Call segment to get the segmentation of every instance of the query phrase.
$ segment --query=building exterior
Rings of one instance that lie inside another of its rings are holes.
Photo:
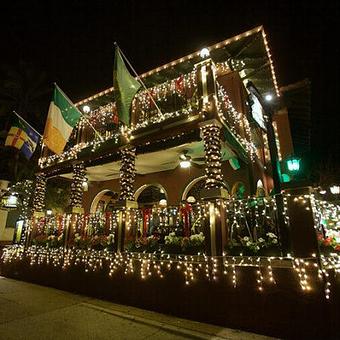
[[[4,250],[2,274],[111,299],[115,301],[218,324],[250,329],[268,334],[291,337],[293,327],[284,327],[282,316],[300,328],[309,323],[315,326],[301,333],[310,335],[332,333],[333,314],[337,304],[326,304],[330,297],[338,295],[337,272],[340,258],[332,252],[340,250],[339,220],[340,208],[321,199],[319,193],[308,187],[285,184],[290,169],[293,181],[299,162],[292,158],[294,152],[289,119],[290,108],[283,105],[277,83],[273,63],[263,27],[251,30],[161,66],[140,76],[146,87],[137,93],[131,105],[130,124],[126,127],[119,123],[112,87],[75,104],[84,114],[61,155],[54,155],[44,148],[41,157],[34,192],[28,184],[24,187],[24,198],[33,192],[33,213],[28,212],[29,200],[25,201],[24,221],[15,233],[19,244]],[[57,178],[71,187],[70,204],[60,215],[46,203],[46,184]],[[317,321],[325,309],[332,315],[320,328]],[[297,316],[291,310],[304,311]]]
[[[191,231],[184,231],[198,225],[203,231],[202,207],[199,203],[214,200],[237,199],[244,200],[250,197],[265,197],[274,192],[273,164],[293,154],[287,110],[277,110],[280,95],[265,33],[261,26],[159,67],[140,76],[146,87],[137,93],[131,105],[130,128],[119,126],[112,88],[102,91],[76,104],[85,114],[75,130],[63,154],[59,155],[51,154],[46,147],[39,161],[40,169],[34,204],[36,216],[44,212],[44,188],[49,177],[59,176],[72,181],[71,209],[73,213],[100,214],[112,213],[121,206],[138,212],[134,218],[134,239],[139,235],[152,236],[150,224],[155,224],[158,230],[164,224],[169,226],[169,218],[164,222],[156,222],[159,209],[176,209],[176,221],[172,221],[172,228],[181,226],[183,235],[190,236]],[[247,83],[252,83],[263,98],[272,97],[275,113],[270,117],[273,121],[278,159],[273,162],[268,137],[268,114],[258,97],[247,90]],[[217,249],[208,250],[221,253],[227,242],[225,237]],[[94,132],[92,126],[103,136],[101,141]],[[180,214],[181,209],[187,209],[187,213]],[[220,227],[225,228],[224,221]]]

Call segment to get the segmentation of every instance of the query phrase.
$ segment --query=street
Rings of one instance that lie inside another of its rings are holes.
[[[263,336],[182,319],[132,307],[115,304],[50,288],[5,278],[0,276],[0,339],[137,339],[270,339]]]

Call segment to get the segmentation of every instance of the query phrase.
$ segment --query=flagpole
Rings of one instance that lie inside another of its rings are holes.
[[[43,136],[35,129],[23,118],[17,113],[15,113],[17,112],[13,110],[13,112],[18,118],[22,120],[31,128],[33,128],[31,129],[35,131],[33,132],[35,132],[41,137]]]
[[[99,134],[99,133],[90,122],[87,118],[74,104],[70,99],[56,83],[54,83],[54,84],[63,95],[69,102],[71,104],[75,107],[80,114],[90,126],[94,131],[96,135],[100,138],[101,141],[104,141],[103,137]]]
[[[127,58],[118,45],[117,42],[114,42],[114,44],[119,50],[121,54],[133,72],[136,76],[138,80],[139,80],[143,87],[145,89],[149,96],[151,100],[157,109],[160,114],[163,115],[159,107],[152,96],[152,95],[145,85],[143,81],[142,81],[140,77],[135,70]]]

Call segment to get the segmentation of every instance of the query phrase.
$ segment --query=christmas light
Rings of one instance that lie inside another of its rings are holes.
[[[41,212],[44,210],[45,204],[46,183],[46,175],[41,173],[36,176],[36,183],[33,201],[33,206],[35,211],[37,212]]]
[[[134,190],[135,168],[135,154],[136,148],[128,148],[126,147],[121,150],[122,160],[120,172],[120,200],[134,200]]]
[[[83,184],[86,178],[86,173],[85,168],[83,163],[80,163],[73,166],[73,177],[71,187],[71,203],[72,207],[82,208],[83,188]]]
[[[205,162],[206,184],[206,188],[224,188],[223,179],[221,165],[221,153],[220,130],[220,126],[213,123],[209,123],[201,126],[202,140],[203,138],[205,153]]]

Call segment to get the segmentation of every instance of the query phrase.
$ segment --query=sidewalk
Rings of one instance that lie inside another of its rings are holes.
[[[187,320],[161,314],[132,307],[115,304],[50,288],[5,278],[0,276],[0,339],[77,339],[232,339],[271,339],[267,337],[250,333]]]

